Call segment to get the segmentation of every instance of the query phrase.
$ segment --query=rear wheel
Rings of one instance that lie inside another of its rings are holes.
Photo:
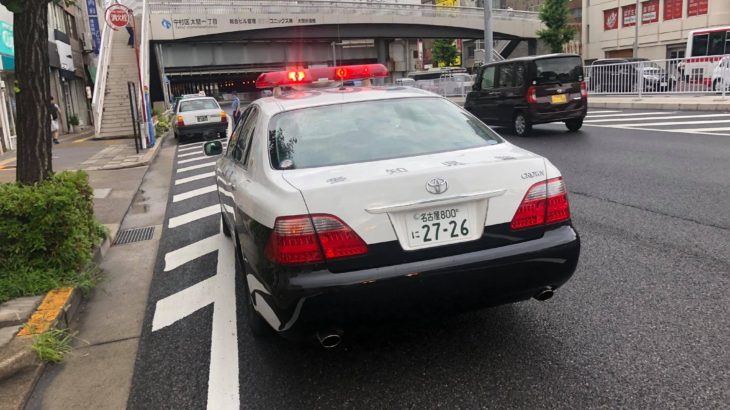
[[[569,131],[574,132],[578,131],[582,126],[583,122],[583,117],[575,119],[567,120],[566,119],[565,124]]]
[[[519,112],[515,116],[513,122],[513,129],[514,133],[518,136],[527,136],[531,133],[532,129],[532,125],[527,118],[524,113]]]

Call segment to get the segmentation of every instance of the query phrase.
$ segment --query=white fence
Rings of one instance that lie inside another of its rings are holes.
[[[696,57],[677,59],[651,60],[632,60],[612,59],[598,60],[589,66],[583,67],[589,93],[597,95],[625,94],[632,95],[710,94],[725,93],[730,90],[730,56],[712,56],[708,57]]]

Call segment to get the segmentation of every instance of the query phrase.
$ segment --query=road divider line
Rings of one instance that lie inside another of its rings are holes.
[[[695,115],[673,116],[656,117],[648,118],[635,118],[613,119],[584,120],[584,123],[592,123],[615,122],[628,122],[652,120],[677,119],[705,118],[730,117],[730,114],[703,114],[701,115]]]
[[[158,301],[156,304],[152,324],[152,332],[156,331],[166,327],[210,304],[213,303],[213,290],[217,281],[215,275],[183,290]]]
[[[209,193],[217,191],[217,186],[214,184],[205,187],[179,194],[173,196],[173,203],[179,202],[185,200],[195,197],[203,195]]]
[[[219,238],[220,234],[218,234],[167,253],[165,256],[165,266],[164,271],[168,272],[193,260],[218,250],[219,244]]]
[[[638,116],[659,115],[665,115],[673,113],[671,112],[661,111],[663,112],[654,112],[632,113],[611,114],[601,115],[592,115],[588,114],[585,118],[597,118],[620,117]]]
[[[209,167],[215,166],[215,162],[210,162],[212,163],[208,163],[190,166],[182,168],[177,169],[177,173],[187,172],[193,170]]]
[[[205,173],[185,178],[183,178],[176,180],[174,184],[176,185],[180,185],[198,180],[199,180],[215,176],[215,172],[207,172],[209,173]]]
[[[654,126],[669,126],[678,125],[707,124],[730,123],[730,120],[713,120],[711,121],[688,121],[656,122],[645,123],[635,124],[616,124],[632,128]]]
[[[589,110],[587,114],[590,115],[594,114],[613,113],[618,113],[622,111],[616,110],[609,110],[595,111],[591,111]]]
[[[214,205],[204,208],[175,217],[169,219],[168,224],[168,228],[173,228],[205,218],[213,215],[220,214],[221,209],[219,205]]]

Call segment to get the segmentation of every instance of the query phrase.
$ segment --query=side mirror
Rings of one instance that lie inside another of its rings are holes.
[[[223,150],[222,145],[220,141],[212,141],[204,144],[204,152],[206,156],[212,156],[219,155],[221,154]]]

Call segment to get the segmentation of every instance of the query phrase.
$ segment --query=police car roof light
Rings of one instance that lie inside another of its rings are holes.
[[[296,69],[284,71],[269,72],[260,74],[256,81],[256,88],[270,88],[288,85],[292,85],[307,84],[322,80],[336,81],[351,80],[365,80],[377,77],[386,77],[389,73],[387,68],[381,64],[365,64],[361,65],[356,65],[332,67],[314,67],[307,69]]]

